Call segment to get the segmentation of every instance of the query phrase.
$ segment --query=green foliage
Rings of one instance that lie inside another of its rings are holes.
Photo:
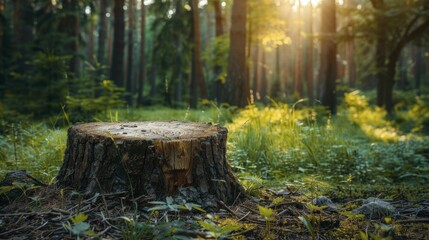
[[[317,238],[316,237],[313,226],[312,226],[311,222],[307,216],[300,216],[298,217],[307,229],[309,232],[313,240]]]
[[[67,62],[71,57],[56,55],[52,53],[37,52],[27,63],[25,72],[21,70],[11,71],[10,76],[15,81],[10,81],[8,85],[5,98],[6,106],[14,111],[37,117],[41,117],[53,115],[59,113],[61,109],[61,105],[65,103],[65,96],[67,95],[69,80],[68,81]]]
[[[155,226],[147,222],[139,222],[138,219],[132,219],[125,217],[120,217],[126,221],[126,225],[122,230],[122,235],[121,237],[125,240],[150,240],[155,239]]]
[[[89,218],[86,214],[80,213],[79,214],[71,218],[70,220],[72,223],[67,222],[69,223],[64,224],[64,227],[71,233],[76,236],[78,240],[83,236],[94,236],[95,232],[94,231],[90,229],[90,225],[85,221]]]
[[[239,170],[253,173],[267,179],[277,179],[291,176],[286,174],[293,173],[306,176],[313,175],[320,176],[322,180],[339,183],[349,178],[350,182],[385,182],[389,183],[398,182],[427,182],[428,165],[427,151],[428,147],[425,140],[411,135],[402,136],[390,121],[385,120],[385,111],[371,109],[364,98],[356,94],[351,94],[346,97],[346,109],[341,112],[333,119],[325,119],[310,111],[291,109],[286,105],[280,105],[259,109],[254,106],[250,106],[240,112],[233,122],[227,126],[230,130],[229,156],[233,161],[233,165]],[[351,120],[357,125],[350,124]]]
[[[201,212],[205,212],[206,211],[202,209],[200,205],[192,203],[188,203],[185,199],[180,199],[182,200],[182,204],[178,204],[172,197],[168,196],[167,198],[166,196],[166,201],[153,201],[148,203],[151,204],[155,205],[155,206],[148,209],[149,212],[157,211],[174,212],[179,212],[180,210],[184,210],[191,211],[195,209]]]
[[[51,182],[57,174],[63,159],[63,156],[66,145],[66,131],[57,129],[52,129],[43,124],[25,125],[13,124],[3,126],[3,130],[7,133],[4,135],[0,135],[0,175],[5,174],[8,170],[19,169],[25,169],[31,172],[32,175],[43,182]]]
[[[225,237],[227,237],[227,234],[238,229],[239,229],[239,227],[234,225],[223,225],[217,224],[209,220],[204,220],[206,221],[198,221],[198,222],[202,228],[210,233],[215,239],[219,239]]]
[[[93,120],[95,115],[101,113],[107,114],[108,110],[119,108],[123,106],[125,102],[120,98],[123,91],[123,89],[115,86],[112,81],[105,80],[100,83],[100,85],[93,88],[93,93],[91,98],[88,93],[75,97],[71,96],[67,96],[68,114],[73,122],[78,121],[88,121]]]

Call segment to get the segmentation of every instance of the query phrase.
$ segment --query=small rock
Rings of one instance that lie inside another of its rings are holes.
[[[316,206],[327,206],[329,207],[325,210],[337,210],[337,209],[336,205],[332,202],[332,200],[325,196],[319,196],[311,201],[312,204]]]
[[[291,194],[291,192],[287,190],[283,189],[280,190],[275,194],[280,195],[287,195]]]
[[[379,219],[392,216],[395,210],[395,208],[389,203],[383,200],[376,198],[371,197],[364,201],[365,204],[358,208],[352,211],[355,214],[364,214],[367,219]]]

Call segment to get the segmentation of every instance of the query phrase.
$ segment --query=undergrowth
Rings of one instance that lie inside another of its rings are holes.
[[[321,109],[298,108],[299,105],[290,105],[272,102],[271,106],[262,108],[252,105],[238,111],[224,106],[220,107],[209,103],[200,110],[157,108],[111,110],[93,117],[93,121],[123,121],[168,120],[199,121],[220,123],[229,129],[228,156],[232,165],[242,178],[243,182],[251,182],[256,178],[264,181],[285,182],[299,181],[308,177],[332,183],[375,184],[420,183],[429,183],[429,140],[417,129],[424,129],[423,125],[414,127],[413,131],[403,132],[397,122],[390,120],[382,110],[370,107],[365,97],[357,92],[346,94],[345,103],[334,118]],[[66,128],[53,128],[46,124],[4,123],[0,130],[0,176],[10,169],[25,169],[35,176],[46,182],[52,182],[61,165],[66,144]],[[417,116],[425,115],[428,107],[421,100],[400,116],[404,121],[416,121]]]

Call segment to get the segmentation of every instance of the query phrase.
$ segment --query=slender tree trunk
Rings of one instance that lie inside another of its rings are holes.
[[[246,58],[246,44],[247,0],[241,0],[239,1],[234,1],[232,7],[231,23],[230,44],[228,74],[227,84],[228,86],[229,102],[231,105],[235,105],[239,107],[246,107],[249,96],[249,86],[248,79],[246,79],[246,65],[247,67]]]
[[[137,106],[141,106],[142,105],[144,89],[144,85],[146,80],[146,71],[145,50],[145,42],[146,38],[145,34],[146,28],[145,29],[146,19],[146,8],[144,2],[145,1],[141,1],[141,16],[140,25],[141,23],[140,32],[140,61],[139,76],[138,87]]]
[[[306,46],[306,57],[304,70],[307,87],[307,92],[309,101],[309,105],[312,106],[314,102],[314,71],[313,58],[314,52],[313,54],[314,49],[313,36],[313,8],[312,4],[309,4],[307,8],[307,28],[306,33],[307,31]]]
[[[302,42],[301,33],[302,29],[300,24],[295,33],[296,50],[294,80],[294,99],[297,100],[303,97],[303,87],[302,70],[303,72],[302,65]],[[297,14],[296,18],[300,21],[302,20],[301,16],[301,12],[302,8],[301,1],[299,0]]]
[[[157,34],[156,29],[153,29],[153,35],[154,37],[152,39],[152,48],[151,65],[151,69],[149,81],[150,88],[150,92],[149,95],[151,99],[155,98],[158,93],[157,82],[157,76],[158,74],[156,60],[156,51],[155,51],[157,43],[156,41],[156,37],[155,37]]]
[[[99,16],[98,37],[98,41],[97,58],[99,63],[102,64],[106,64],[105,55],[106,48],[107,28],[108,28],[107,23],[106,15],[107,11],[107,0],[100,0],[99,11]]]
[[[224,93],[225,89],[225,83],[219,75],[222,73],[222,66],[219,65],[221,64],[216,64],[214,68],[215,84],[215,90],[216,100],[219,104],[225,101]],[[220,0],[213,0],[215,15],[215,26],[216,38],[218,38],[224,35],[223,19],[222,14],[221,4]],[[216,59],[220,58],[220,50],[218,44],[216,44],[215,55],[216,55]]]
[[[75,78],[80,76],[80,60],[78,56],[79,46],[80,23],[78,14],[78,0],[65,0],[63,3],[63,8],[66,13],[62,20],[61,19],[59,30],[65,34],[71,40],[68,44],[68,50],[72,57],[69,64],[69,71],[73,73]]]
[[[127,74],[126,90],[129,95],[127,101],[129,105],[132,105],[132,101],[134,92],[133,69],[134,60],[133,57],[134,49],[133,51],[134,41],[134,0],[128,0],[128,50],[127,59],[128,57],[127,64]]]
[[[280,74],[281,76],[280,65],[280,46],[277,46],[275,50],[275,73],[272,79],[273,79],[273,83],[271,87],[271,97],[275,98],[279,98],[281,95],[281,79]]]
[[[110,24],[107,24],[106,32],[107,40],[107,54],[106,58],[107,66],[110,67],[112,66],[113,45],[113,32],[114,30],[112,24],[108,23]],[[110,18],[109,16],[109,22],[111,18],[113,18],[112,14]]]
[[[89,37],[88,42],[88,56],[89,62],[90,64],[94,64],[94,21],[92,15],[90,17],[89,30],[89,34],[88,32]]]
[[[259,91],[259,99],[261,99],[261,101],[265,103],[267,99],[266,100],[267,94],[267,84],[268,86],[267,80],[268,82],[267,75],[267,68],[266,57],[266,53],[265,49],[262,48],[261,67],[261,77],[259,78],[260,82],[258,84],[260,90]]]
[[[207,4],[204,10],[205,12],[205,23],[206,31],[205,35],[204,48],[208,48],[207,47],[212,40],[213,35],[213,31],[212,26],[213,28],[212,19],[212,14],[210,10],[209,9],[209,4]]]
[[[400,90],[406,90],[408,86],[408,81],[407,76],[408,74],[407,61],[409,57],[407,53],[404,51],[402,51],[402,53],[400,56],[397,66],[399,74],[399,76],[397,86]]]
[[[355,88],[356,86],[356,68],[355,57],[354,44],[354,40],[352,39],[346,42],[346,52],[347,70],[346,68],[349,86],[351,88]],[[350,10],[355,8],[355,5],[353,0],[346,0],[345,4],[348,9]],[[347,17],[347,22],[350,22],[352,17],[350,13]]]
[[[321,40],[320,75],[320,79],[323,83],[322,102],[323,105],[328,107],[331,113],[334,114],[336,113],[336,50],[336,44],[333,38],[336,31],[336,11],[335,0],[323,0],[321,8],[321,32],[322,36]]]
[[[184,79],[183,68],[183,47],[181,43],[183,39],[179,38],[178,37],[175,41],[176,49],[177,53],[175,55],[175,63],[173,67],[173,72],[172,76],[174,88],[174,96],[173,107],[178,108],[180,107],[183,100],[183,92],[184,86],[186,86]],[[177,0],[176,3],[176,13],[179,17],[183,14],[183,10],[182,6],[183,2],[181,0]],[[196,89],[196,85],[194,88]]]
[[[34,16],[31,1],[27,0],[15,0],[14,3],[14,17],[13,22],[14,36],[14,40],[18,48],[17,50],[25,57],[26,57],[30,43],[34,40],[33,30]]]
[[[259,57],[259,45],[260,45],[257,41],[254,45],[253,66],[253,89],[254,100],[258,100],[258,96],[260,91],[260,84],[259,86],[260,81],[259,70],[260,66]]]
[[[396,74],[396,67],[400,56],[400,52],[397,54],[393,54],[388,60],[386,75],[386,78],[384,82],[383,91],[383,105],[388,113],[392,113],[393,111],[394,106],[393,97],[393,92],[395,81],[394,79]]]
[[[198,83],[199,89],[199,97],[203,99],[207,97],[207,90],[204,78],[203,73],[201,58],[201,32],[200,17],[198,5],[198,0],[191,0],[192,6],[193,39],[194,43],[193,49],[192,78],[192,82]],[[190,99],[190,108],[196,108],[197,104],[198,94],[193,93]],[[192,88],[191,91],[192,92]]]
[[[114,15],[113,13],[114,21],[114,29],[113,50],[112,63],[111,68],[110,77],[116,85],[120,87],[124,87],[124,40],[125,32],[124,9],[124,0],[114,0]]]
[[[424,49],[419,47],[414,46],[414,52],[413,56],[415,60],[414,59],[415,64],[414,71],[414,88],[415,90],[417,95],[420,95],[420,91],[422,79],[426,72],[425,73],[424,54]]]
[[[284,91],[286,95],[287,96],[292,94],[293,90],[293,83],[291,76],[293,77],[293,71],[291,71],[291,65],[294,61],[291,61],[292,52],[291,44],[287,44],[289,45],[284,46],[284,51],[283,56],[284,54],[283,71],[283,81]],[[293,12],[292,5],[290,2],[286,1],[285,6],[285,18],[288,18]],[[291,29],[286,29],[286,35],[290,36],[292,33],[291,34]]]
[[[6,82],[6,77],[4,73],[5,63],[5,55],[4,46],[5,40],[4,42],[6,26],[6,22],[3,14],[5,10],[4,0],[0,0],[0,100],[3,99],[4,95],[4,86]]]

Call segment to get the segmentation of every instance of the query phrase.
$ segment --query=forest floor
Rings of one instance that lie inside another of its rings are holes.
[[[429,232],[429,208],[428,189],[422,186],[413,193],[413,201],[400,194],[394,199],[382,199],[395,209],[391,212],[375,217],[362,214],[356,214],[351,211],[362,205],[365,199],[344,197],[332,198],[333,203],[328,202],[316,203],[308,196],[292,186],[287,186],[286,189],[276,190],[261,188],[249,196],[239,199],[229,207],[220,201],[218,210],[204,212],[198,208],[187,210],[184,206],[167,199],[165,203],[159,203],[155,209],[147,209],[152,206],[150,200],[143,197],[132,199],[126,193],[98,194],[86,197],[70,189],[59,189],[54,185],[25,190],[23,195],[14,201],[0,208],[0,239],[141,239],[427,239]],[[377,193],[380,199],[386,194],[381,191]]]
[[[215,122],[226,126],[229,130],[227,157],[233,169],[248,195],[228,205],[220,202],[217,209],[202,209],[195,203],[167,197],[164,202],[154,202],[144,197],[133,198],[125,192],[86,196],[70,189],[60,189],[53,185],[63,160],[67,136],[66,128],[51,127],[44,123],[0,124],[0,167],[0,181],[10,170],[25,169],[36,178],[50,185],[22,189],[24,194],[11,203],[2,199],[2,194],[10,190],[11,186],[0,183],[0,239],[238,239],[429,239],[429,126],[425,116],[429,116],[429,104],[398,113],[398,118],[391,119],[382,110],[371,107],[363,96],[356,93],[346,95],[345,103],[335,117],[331,117],[322,110],[302,108],[280,104],[267,107],[252,106],[236,111],[225,108],[210,108],[201,110],[145,109],[124,110],[109,114],[110,118],[95,118],[100,121],[120,121],[173,120]]]

